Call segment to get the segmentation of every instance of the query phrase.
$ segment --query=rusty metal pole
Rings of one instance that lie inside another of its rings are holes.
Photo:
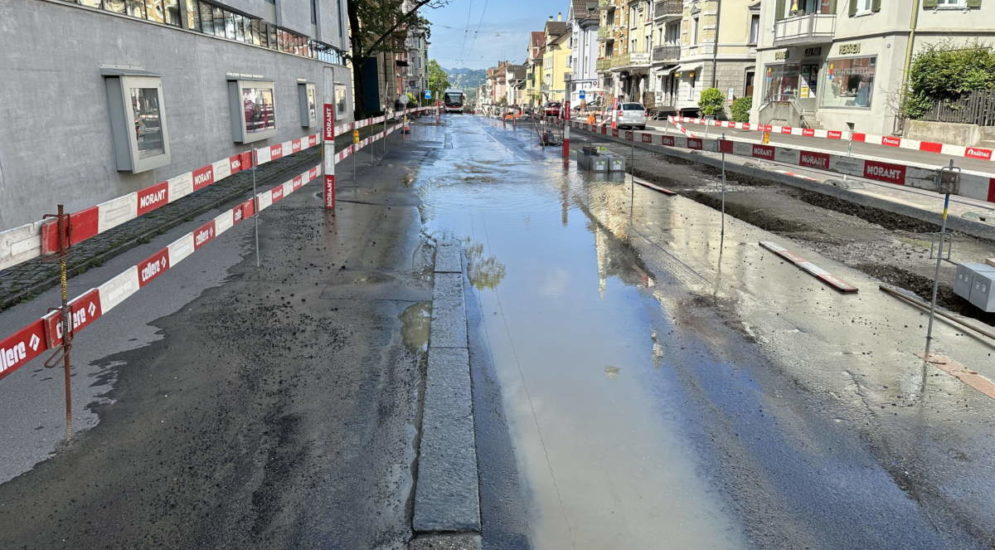
[[[64,375],[65,409],[66,431],[65,438],[67,442],[73,439],[72,400],[71,371],[72,317],[69,304],[68,271],[69,230],[68,217],[65,213],[63,204],[59,204],[57,212],[58,216],[58,225],[60,245],[59,256],[61,308],[62,320],[62,346]]]

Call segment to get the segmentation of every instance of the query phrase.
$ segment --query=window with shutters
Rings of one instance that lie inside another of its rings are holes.
[[[853,0],[856,4],[856,15],[863,15],[867,14],[872,13],[873,4],[872,0]]]
[[[962,8],[966,7],[966,0],[937,0],[937,8]]]

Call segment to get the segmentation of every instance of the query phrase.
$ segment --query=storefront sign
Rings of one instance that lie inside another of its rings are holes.
[[[861,47],[860,43],[851,43],[849,44],[840,44],[839,49],[840,55],[850,55],[859,54],[861,51]]]
[[[781,51],[775,52],[774,57],[775,60],[785,60],[789,58],[790,57],[790,53],[788,50],[785,50]]]
[[[822,54],[822,47],[813,47],[811,48],[806,48],[804,51],[804,57],[820,57]]]

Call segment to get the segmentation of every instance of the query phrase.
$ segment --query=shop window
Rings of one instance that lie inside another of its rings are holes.
[[[125,0],[104,0],[103,6],[105,10],[110,11],[116,13],[126,13],[126,9]]]
[[[104,74],[107,91],[117,170],[137,173],[163,166],[171,162],[161,80],[158,76],[118,74],[112,73]]]
[[[300,109],[300,118],[302,127],[309,128],[317,125],[318,117],[318,108],[316,88],[315,84],[298,82],[298,86]]]
[[[876,57],[860,57],[856,58],[831,59],[827,61],[826,85],[822,87],[822,94],[821,103],[823,107],[849,107],[868,108],[872,105],[874,81],[876,69]]]
[[[336,107],[336,113],[337,117],[340,115],[345,115],[347,108],[347,90],[346,85],[338,83],[334,83],[334,95]]]
[[[229,98],[234,142],[243,143],[249,143],[269,138],[276,135],[275,98],[275,88],[273,82],[261,81],[238,80],[229,82]]]
[[[783,101],[788,101],[798,97],[799,73],[799,65],[795,64],[781,64],[779,65],[768,65],[765,70],[764,93],[764,103]]]

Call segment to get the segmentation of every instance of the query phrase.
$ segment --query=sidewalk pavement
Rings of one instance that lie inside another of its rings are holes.
[[[95,267],[137,245],[147,242],[152,238],[204,212],[242,196],[252,188],[253,170],[247,170],[231,176],[183,198],[96,236],[72,247],[69,256],[69,275],[75,276]],[[0,312],[19,302],[33,297],[59,282],[58,264],[42,257],[0,271]],[[258,166],[256,174],[256,186],[261,189],[285,179],[321,162],[321,147],[316,147]],[[336,137],[336,151],[343,150],[353,142],[350,134]],[[379,125],[360,128],[361,137],[365,138],[381,130]],[[372,144],[374,153],[378,144]]]

